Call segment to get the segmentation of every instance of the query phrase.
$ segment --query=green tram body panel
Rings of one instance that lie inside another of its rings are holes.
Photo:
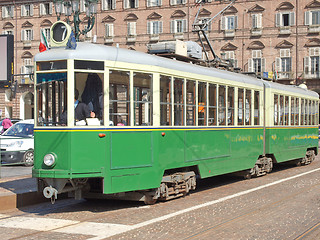
[[[266,133],[266,152],[274,155],[278,163],[300,158],[304,157],[307,149],[315,149],[317,155],[318,143],[318,127],[293,127],[277,127],[267,128]]]
[[[263,128],[251,128],[247,127],[237,128],[218,128],[144,129],[127,129],[123,128],[105,129],[89,129],[55,130],[35,129],[35,164],[33,172],[33,177],[46,178],[90,178],[98,177],[104,179],[104,193],[106,194],[155,188],[159,187],[163,175],[166,170],[192,166],[197,166],[201,178],[214,176],[252,168],[259,156],[263,154]],[[307,148],[317,148],[318,138],[317,128],[301,128],[270,128],[266,130],[266,153],[274,154],[278,162],[304,157],[306,152]],[[50,151],[57,156],[56,164],[51,168],[44,165],[42,159]],[[99,133],[103,133],[106,137],[99,137]]]

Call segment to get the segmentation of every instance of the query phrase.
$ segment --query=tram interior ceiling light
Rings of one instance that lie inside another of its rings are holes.
[[[57,17],[58,22],[63,15],[67,16],[67,23],[71,25],[72,22],[73,24],[73,30],[75,34],[76,40],[79,41],[80,34],[81,35],[85,35],[92,30],[93,27],[95,23],[95,15],[97,12],[97,6],[98,0],[85,0],[85,5],[84,3],[86,15],[85,20],[80,20],[80,1],[78,0],[71,0],[67,1],[59,0],[53,0],[55,6],[55,10]],[[87,24],[82,31],[81,29],[80,31],[80,24],[84,22],[84,21],[88,23]],[[73,14],[73,21],[69,19]]]

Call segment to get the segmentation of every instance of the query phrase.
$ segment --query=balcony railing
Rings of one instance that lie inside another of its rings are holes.
[[[310,25],[308,28],[308,33],[319,33],[320,31],[320,25]]]
[[[290,26],[283,26],[279,28],[279,34],[284,35],[286,35],[291,34],[291,30]]]
[[[261,36],[262,34],[262,28],[254,28],[252,29],[251,30],[251,35],[254,36]]]

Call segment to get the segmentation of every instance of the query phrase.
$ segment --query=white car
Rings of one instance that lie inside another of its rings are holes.
[[[18,122],[12,126],[4,133],[0,136],[1,158],[1,164],[23,164],[27,166],[32,166],[34,162],[34,137],[33,133],[34,125],[34,119],[25,120]]]

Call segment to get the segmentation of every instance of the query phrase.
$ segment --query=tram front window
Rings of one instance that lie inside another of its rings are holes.
[[[61,72],[59,73],[38,73],[37,76],[36,94],[37,108],[37,126],[59,126],[64,125],[61,120],[62,113],[67,106],[67,72]]]

